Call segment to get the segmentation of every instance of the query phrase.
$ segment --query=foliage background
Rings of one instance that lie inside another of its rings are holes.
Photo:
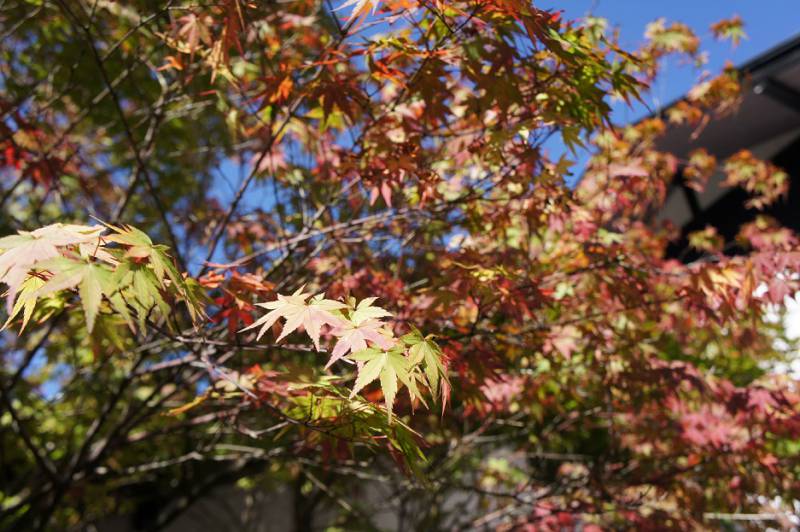
[[[734,111],[742,88],[734,70],[706,78],[675,111],[631,126],[612,125],[612,105],[636,104],[667,60],[704,66],[701,43],[690,28],[667,21],[651,24],[643,41],[620,49],[613,29],[597,17],[575,21],[522,1],[350,3],[342,12],[327,2],[195,2],[16,0],[1,5],[2,165],[0,278],[8,288],[9,320],[3,334],[1,523],[9,529],[78,529],[128,514],[139,528],[162,529],[220,485],[257,491],[291,487],[295,528],[375,529],[382,512],[395,515],[397,529],[694,529],[731,516],[764,512],[762,495],[797,498],[799,399],[792,379],[773,370],[789,356],[775,341],[789,339],[763,317],[797,289],[798,240],[765,214],[726,243],[711,228],[694,236],[683,262],[665,253],[677,230],[654,222],[671,179],[681,170],[699,190],[717,168],[725,172],[728,186],[746,188],[759,214],[786,196],[787,174],[745,153],[721,162],[699,151],[683,161],[655,149],[667,123],[691,123]],[[361,322],[356,313],[377,298],[368,350],[354,349],[329,369],[317,343],[329,351]],[[729,43],[742,29],[735,19],[701,35]],[[267,320],[264,335],[241,330]],[[585,177],[575,190],[564,184]]]

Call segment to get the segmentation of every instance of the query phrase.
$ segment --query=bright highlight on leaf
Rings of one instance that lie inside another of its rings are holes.
[[[371,319],[357,324],[348,322],[345,326],[338,327],[332,331],[332,334],[338,338],[329,360],[326,365],[326,368],[330,367],[333,363],[345,356],[349,352],[357,352],[367,348],[367,341],[383,349],[389,349],[397,342],[391,338],[391,332],[384,328],[383,323],[377,320]]]
[[[132,227],[88,226],[65,224],[54,224],[34,231],[0,238],[0,282],[7,285],[7,307],[9,315],[5,323],[5,328],[22,312],[23,317],[21,328],[25,328],[35,311],[37,302],[45,298],[63,297],[65,291],[76,290],[85,316],[87,331],[92,331],[106,301],[109,311],[118,315],[134,330],[134,315],[141,330],[145,329],[147,320],[156,308],[162,317],[171,315],[171,305],[165,298],[166,294],[183,299],[193,320],[202,313],[202,307],[198,299],[178,272],[164,246],[155,245],[146,234]],[[112,234],[104,235],[110,229]]]
[[[352,398],[373,381],[379,381],[389,419],[391,419],[396,395],[401,383],[407,388],[412,407],[417,400],[425,404],[417,383],[425,385],[434,398],[440,394],[444,406],[450,389],[442,384],[447,381],[446,371],[442,362],[442,353],[432,340],[425,338],[415,330],[398,341],[382,319],[392,316],[386,309],[372,305],[378,299],[374,297],[367,298],[358,303],[352,298],[347,303],[326,299],[322,293],[312,296],[301,288],[289,296],[278,294],[277,301],[256,304],[271,311],[240,331],[242,332],[260,327],[257,340],[282,317],[286,321],[277,342],[302,326],[319,352],[321,330],[324,325],[330,326],[330,333],[336,340],[333,350],[325,368],[330,368],[336,361],[343,360],[357,363],[357,376],[349,398]]]
[[[76,246],[85,252],[91,251],[92,246],[99,247],[99,237],[106,230],[101,226],[83,226],[58,223],[37,229],[31,232],[21,231],[17,234],[0,238],[0,283],[5,283],[8,287],[6,298],[7,311],[11,313],[17,293],[31,270],[43,261],[59,257],[63,249],[69,246]]]
[[[286,320],[281,335],[277,338],[278,342],[302,325],[314,343],[315,347],[319,350],[319,342],[322,326],[327,325],[337,326],[344,322],[332,312],[346,307],[343,303],[331,300],[325,299],[323,294],[318,294],[306,302],[312,294],[303,292],[303,286],[291,295],[287,296],[279,295],[277,301],[265,303],[258,303],[256,305],[271,311],[240,332],[246,331],[261,326],[257,336],[257,341],[267,332],[278,319],[282,318]]]
[[[111,270],[103,265],[89,261],[72,260],[65,257],[60,257],[45,262],[40,266],[54,274],[35,294],[40,297],[63,290],[77,287],[86,318],[87,328],[90,332],[93,328],[101,303],[104,294],[110,296],[115,293],[116,288],[111,281]]]
[[[334,10],[336,11],[343,10],[352,6],[353,8],[346,22],[348,23],[354,20],[357,20],[368,13],[371,9],[373,15],[379,3],[379,0],[348,0],[343,4]]]

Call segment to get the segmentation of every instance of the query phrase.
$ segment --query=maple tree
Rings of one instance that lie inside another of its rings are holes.
[[[376,529],[388,511],[397,530],[692,529],[717,526],[727,516],[763,512],[765,497],[786,506],[799,497],[800,397],[793,377],[777,371],[794,345],[769,316],[799,287],[800,242],[763,211],[786,197],[789,175],[745,150],[721,161],[702,149],[683,160],[658,150],[657,140],[670,125],[702,126],[736,110],[744,81],[733,67],[706,78],[669,110],[629,126],[611,123],[612,103],[636,104],[671,57],[703,65],[702,42],[687,25],[661,19],[647,26],[642,47],[624,51],[606,20],[593,17],[571,22],[522,0],[289,2],[190,2],[14,0],[2,5],[0,130],[0,277],[6,302],[0,382],[0,523],[8,529],[68,529],[102,524],[113,515],[129,515],[142,528],[164,528],[219,487],[234,484],[250,493],[290,486],[294,528]],[[678,258],[667,251],[680,232],[656,216],[678,171],[693,190],[702,191],[717,170],[752,197],[746,207],[760,213],[729,242],[711,226],[688,236],[691,252]],[[744,37],[742,20],[735,17],[712,25],[712,35],[736,43]]]

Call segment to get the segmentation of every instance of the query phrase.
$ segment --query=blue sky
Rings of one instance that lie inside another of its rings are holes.
[[[642,43],[645,28],[648,22],[661,17],[689,25],[703,40],[703,49],[708,50],[710,55],[706,69],[717,73],[728,59],[739,65],[800,32],[800,0],[559,0],[542,0],[534,2],[537,7],[564,11],[565,18],[572,19],[583,17],[588,13],[606,18],[615,26],[620,29],[623,48],[630,49]],[[645,100],[653,108],[666,104],[685,93],[693,84],[701,72],[693,68],[670,64]],[[744,20],[747,39],[734,48],[728,43],[715,43],[709,30],[710,23],[739,14]],[[621,106],[617,111],[616,122],[622,123],[634,120],[642,115],[642,110],[627,110]]]
[[[666,105],[685,94],[696,82],[704,71],[719,73],[727,61],[739,65],[790,38],[800,33],[800,0],[535,0],[534,4],[540,8],[563,11],[563,18],[570,20],[579,19],[589,14],[609,19],[610,25],[620,30],[621,46],[625,49],[634,49],[643,43],[645,30],[648,23],[662,17],[669,21],[681,22],[692,28],[701,39],[701,49],[708,52],[710,61],[700,69],[675,61],[668,61],[651,90],[642,96],[647,106],[636,104],[631,108],[621,102],[613,107],[613,121],[618,124],[631,123]],[[734,47],[728,42],[715,42],[709,28],[711,24],[738,14],[744,21],[747,38]],[[550,156],[555,157],[563,153],[576,162],[572,175],[567,181],[571,187],[579,180],[589,153],[568,154],[557,136],[544,146]]]

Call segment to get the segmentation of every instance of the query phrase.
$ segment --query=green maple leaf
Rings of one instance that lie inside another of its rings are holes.
[[[111,280],[111,270],[105,265],[87,260],[75,260],[65,257],[59,257],[41,263],[41,267],[52,272],[53,276],[35,292],[36,297],[47,295],[61,290],[77,288],[85,315],[88,331],[92,331],[104,294],[111,295],[116,290]]]
[[[116,233],[107,237],[106,240],[128,246],[125,256],[137,259],[147,259],[152,267],[157,278],[161,283],[167,277],[178,286],[182,285],[182,280],[177,270],[168,255],[166,246],[153,244],[149,236],[140,230],[130,226],[117,227],[109,225]]]
[[[350,396],[351,399],[366,386],[377,379],[379,379],[385,402],[386,410],[391,421],[394,402],[398,388],[398,381],[403,383],[408,389],[412,400],[417,397],[421,398],[409,358],[404,355],[402,349],[395,349],[388,351],[384,351],[374,348],[368,348],[349,356],[350,359],[364,363],[360,368]]]
[[[380,307],[371,306],[377,299],[377,297],[370,297],[362,300],[355,309],[350,312],[350,321],[357,326],[370,319],[378,319],[391,316],[391,313]]]
[[[449,382],[446,371],[442,362],[442,352],[438,345],[429,337],[423,337],[419,331],[415,329],[412,332],[402,337],[403,342],[409,347],[409,359],[412,365],[423,364],[426,378],[432,395],[436,397],[439,390],[441,381]]]
[[[25,279],[19,287],[17,297],[13,307],[6,321],[0,329],[3,330],[7,328],[18,314],[22,311],[22,323],[20,329],[20,333],[26,328],[27,324],[32,316],[38,300],[37,291],[44,285],[45,280],[35,275],[31,275]]]
[[[133,328],[128,310],[128,306],[135,309],[140,330],[145,328],[147,317],[153,308],[157,308],[164,317],[170,313],[170,308],[163,297],[162,290],[166,288],[159,280],[153,270],[143,265],[133,264],[126,261],[121,263],[113,273],[110,279],[110,285],[118,289],[118,293],[113,295],[110,299],[115,309],[122,314],[128,324]]]
[[[110,225],[107,226],[115,232],[105,240],[126,246],[125,257],[134,260],[146,260],[152,270],[158,285],[166,290],[171,289],[183,298],[193,321],[202,313],[202,308],[195,290],[190,289],[168,254],[169,247],[162,245],[154,244],[148,235],[135,227],[129,226],[118,227]],[[135,273],[132,280],[136,294],[145,307],[149,308],[163,301],[150,279],[146,279],[147,275]],[[167,307],[165,314],[169,312]]]

